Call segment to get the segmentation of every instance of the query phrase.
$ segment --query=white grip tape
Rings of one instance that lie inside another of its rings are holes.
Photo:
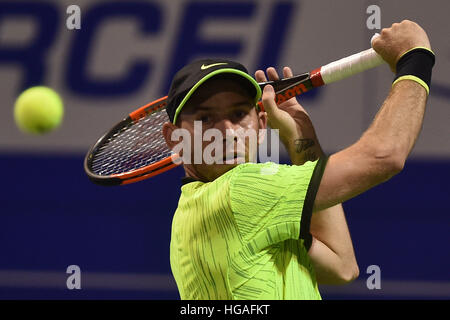
[[[383,64],[384,60],[371,48],[366,50],[352,55],[336,61],[330,63],[322,67],[320,72],[325,85],[340,80]]]

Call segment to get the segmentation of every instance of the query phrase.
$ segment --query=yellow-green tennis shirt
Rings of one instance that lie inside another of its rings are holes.
[[[183,185],[178,207],[173,218],[170,251],[170,261],[173,274],[177,284],[181,299],[321,299],[312,265],[307,253],[311,243],[309,227],[315,197],[325,165],[325,158],[299,166],[281,165],[273,163],[246,163],[237,166],[212,182],[206,183],[195,181]]]

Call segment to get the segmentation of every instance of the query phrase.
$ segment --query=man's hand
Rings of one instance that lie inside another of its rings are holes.
[[[385,28],[381,30],[380,36],[375,38],[372,42],[372,47],[390,66],[391,70],[395,72],[395,68],[398,61],[403,54],[409,50],[416,47],[423,47],[431,49],[430,42],[426,33],[419,25],[414,22],[407,20],[405,20],[400,23],[395,23],[389,28]]]
[[[295,97],[284,102],[277,106],[275,102],[275,93],[272,86],[266,86],[262,98],[264,108],[268,115],[268,123],[270,127],[279,130],[280,138],[288,151],[291,159],[292,164],[300,165],[307,161],[312,161],[317,159],[323,154],[319,144],[311,121],[305,109],[300,105]],[[274,67],[267,68],[267,75],[270,80],[278,80],[279,77]],[[258,82],[263,82],[268,81],[265,74],[261,69],[255,72],[255,77]],[[283,72],[284,78],[292,77],[293,73],[289,67],[284,67]]]

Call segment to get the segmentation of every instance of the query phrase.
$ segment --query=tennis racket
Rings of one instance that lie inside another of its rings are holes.
[[[170,120],[165,111],[167,96],[146,104],[131,113],[102,136],[89,150],[84,161],[84,169],[90,179],[97,184],[108,186],[115,185],[122,185],[137,182],[157,175],[176,167],[175,160],[179,157],[168,148],[162,135],[162,124]],[[349,77],[382,64],[385,62],[372,48],[330,63],[307,73],[284,79],[260,83],[261,89],[268,84],[272,85],[276,93],[276,100],[278,104],[313,89]],[[258,107],[263,108],[260,101]]]

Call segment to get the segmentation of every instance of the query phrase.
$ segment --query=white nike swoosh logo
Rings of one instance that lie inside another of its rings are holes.
[[[207,65],[203,64],[201,67],[201,70],[203,70],[216,66],[220,65],[224,65],[228,63],[216,63]]]

